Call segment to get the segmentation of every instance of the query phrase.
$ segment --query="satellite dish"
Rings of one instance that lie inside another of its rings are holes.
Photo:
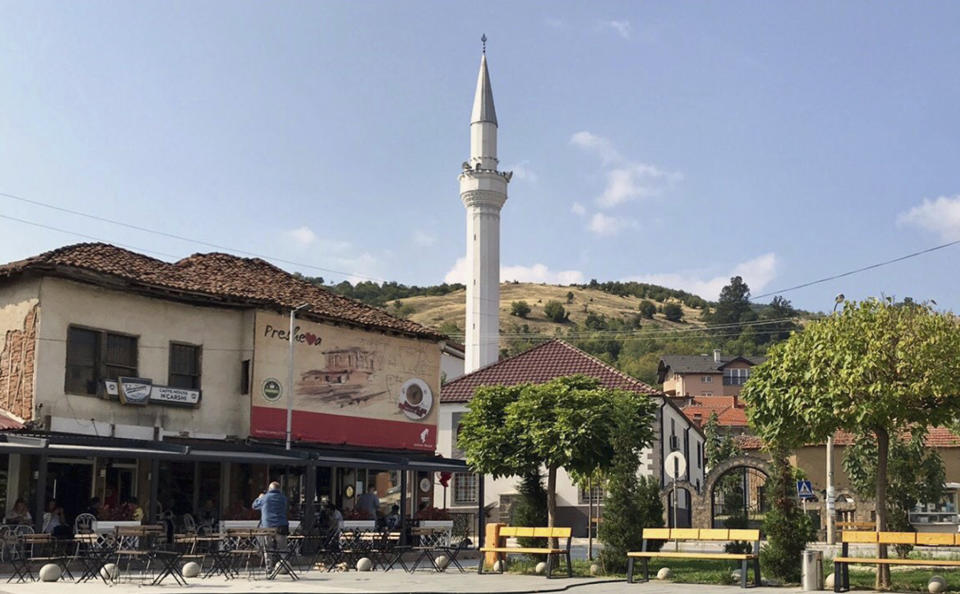
[[[678,480],[682,478],[685,474],[687,464],[685,458],[681,452],[675,451],[666,456],[664,463],[666,473],[671,479]]]

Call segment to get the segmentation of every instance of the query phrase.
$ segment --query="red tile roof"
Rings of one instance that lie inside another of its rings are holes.
[[[722,427],[744,427],[748,426],[745,410],[745,406],[732,396],[696,396],[691,399],[691,403],[680,410],[691,420],[697,423],[702,427],[706,424],[712,414],[717,414],[718,424]]]
[[[628,390],[644,394],[662,396],[658,390],[622,372],[581,350],[561,340],[554,339],[543,343],[515,356],[497,362],[460,377],[444,385],[441,390],[440,402],[451,403],[469,402],[478,387],[492,385],[514,385],[522,383],[542,383],[558,377],[580,374],[597,378],[604,387]]]
[[[438,340],[445,338],[442,334],[415,323],[394,317],[381,310],[338,295],[326,289],[306,282],[259,258],[244,258],[222,253],[195,254],[174,263],[169,263],[104,243],[87,243],[67,246],[26,259],[0,266],[0,280],[27,273],[64,277],[118,289],[142,292],[178,300],[198,301],[220,305],[271,308],[281,310],[294,308],[304,303],[310,303],[310,312],[300,314],[303,318],[343,323]]]
[[[960,436],[953,433],[950,429],[943,427],[932,427],[928,429],[928,433],[925,441],[927,447],[941,448],[949,448],[960,447]],[[751,436],[739,436],[734,438],[743,450],[756,450],[762,448],[762,441],[759,437]],[[844,431],[837,431],[834,436],[834,444],[837,446],[847,446],[852,444],[854,440],[854,434]],[[824,444],[808,444],[808,447],[818,447]]]

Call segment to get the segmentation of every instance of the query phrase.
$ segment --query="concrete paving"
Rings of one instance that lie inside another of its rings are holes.
[[[736,586],[677,584],[655,581],[630,585],[621,580],[581,578],[549,580],[541,576],[511,575],[486,575],[451,573],[439,574],[425,571],[412,574],[400,571],[363,573],[352,571],[341,573],[324,573],[310,572],[296,583],[283,578],[275,581],[237,579],[228,581],[220,578],[190,580],[186,588],[171,583],[155,587],[142,586],[137,582],[123,582],[108,588],[103,582],[78,584],[70,582],[14,584],[0,584],[0,594],[38,594],[59,591],[64,588],[76,594],[91,594],[109,591],[115,594],[141,594],[145,592],[200,594],[206,592],[219,594],[264,593],[278,594],[289,593],[384,593],[388,592],[437,593],[449,594],[455,592],[473,593],[492,592],[503,594],[526,592],[556,592],[567,591],[586,594],[605,594],[626,592],[632,594],[736,594],[742,590]],[[797,588],[762,588],[749,589],[750,594],[793,594]]]

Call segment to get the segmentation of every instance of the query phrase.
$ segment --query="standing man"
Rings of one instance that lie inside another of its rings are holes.
[[[267,493],[262,493],[252,504],[252,509],[261,511],[260,526],[266,528],[275,528],[275,533],[273,537],[266,537],[265,548],[269,550],[285,550],[287,545],[287,536],[289,532],[289,526],[287,518],[288,499],[281,491],[279,483],[275,481],[270,483]],[[275,559],[265,558],[267,562],[275,562]]]
[[[362,515],[367,519],[377,520],[380,503],[377,493],[377,489],[375,484],[370,484],[366,493],[362,494],[358,499],[357,506]]]

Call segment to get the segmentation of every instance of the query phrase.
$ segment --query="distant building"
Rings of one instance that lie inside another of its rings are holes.
[[[706,424],[712,414],[717,414],[719,424],[726,432],[740,434],[749,432],[744,405],[739,399],[740,390],[750,376],[751,367],[764,361],[764,357],[722,357],[720,350],[714,350],[713,355],[668,355],[661,358],[658,368],[658,382],[663,385],[663,391],[683,410],[685,415],[700,427]]]
[[[655,476],[663,487],[671,481],[664,473],[664,457],[674,451],[681,451],[688,462],[689,483],[699,490],[704,481],[703,434],[697,425],[688,420],[674,403],[661,392],[561,340],[550,340],[517,355],[479,369],[444,385],[441,390],[437,450],[443,457],[463,459],[464,454],[457,446],[456,439],[461,417],[465,414],[477,388],[485,386],[543,383],[559,377],[580,374],[598,379],[603,387],[631,391],[646,395],[658,403],[655,422],[655,442],[641,454],[640,475]],[[574,527],[575,535],[586,535],[590,497],[602,507],[603,490],[595,487],[592,493],[577,486],[566,472],[560,471],[557,478],[558,524]],[[437,505],[465,514],[475,513],[481,493],[477,476],[469,473],[458,473],[453,476],[451,488],[443,492],[436,491]],[[515,491],[518,477],[496,479],[486,477],[482,493],[484,506],[490,510],[490,521],[509,521],[501,507]],[[684,526],[690,523],[690,494],[681,488],[678,498],[678,525]]]

